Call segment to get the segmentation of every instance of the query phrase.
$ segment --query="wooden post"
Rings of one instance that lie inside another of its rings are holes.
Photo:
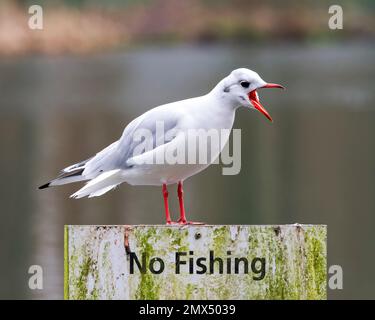
[[[133,226],[65,226],[65,287],[64,294],[66,299],[326,299],[326,225],[283,225],[277,226],[259,225],[215,225],[193,226],[137,225]]]

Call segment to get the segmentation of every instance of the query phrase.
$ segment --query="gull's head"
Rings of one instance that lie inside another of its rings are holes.
[[[233,71],[217,85],[213,91],[214,94],[219,95],[229,106],[236,108],[242,106],[257,110],[267,117],[271,121],[273,120],[266,109],[261,105],[257,91],[258,89],[265,88],[279,88],[284,89],[284,87],[278,84],[270,83],[265,82],[259,75],[259,74],[249,69],[241,68]]]

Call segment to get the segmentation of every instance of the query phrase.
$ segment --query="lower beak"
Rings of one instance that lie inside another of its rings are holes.
[[[254,91],[249,92],[248,96],[250,100],[254,107],[270,120],[272,123],[273,121],[271,117],[265,108],[260,103],[258,94],[255,89]],[[259,88],[278,88],[285,89],[282,85],[271,83],[269,83]]]

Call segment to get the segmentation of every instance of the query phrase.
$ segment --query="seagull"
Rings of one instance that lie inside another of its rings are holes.
[[[255,72],[246,68],[240,68],[233,71],[216,85],[210,92],[205,95],[162,105],[149,110],[128,124],[119,139],[92,157],[63,169],[58,177],[39,187],[39,189],[81,181],[88,181],[83,187],[73,194],[70,198],[94,197],[101,196],[124,182],[133,185],[145,185],[162,186],[166,223],[183,225],[190,224],[201,224],[186,220],[183,195],[183,182],[188,178],[200,172],[209,166],[219,155],[229,137],[235,118],[235,111],[240,107],[259,110],[268,120],[273,121],[270,115],[260,102],[257,90],[264,88],[278,88],[285,89],[282,85],[266,82]],[[209,160],[202,163],[172,163],[149,161],[164,154],[169,150],[174,150],[186,142],[186,136],[191,129],[202,130],[227,130],[222,142]],[[172,221],[168,203],[168,192],[167,185],[177,184],[177,191],[179,203],[180,215],[178,222]],[[163,125],[163,135],[157,134],[157,127]],[[144,133],[143,139],[139,138],[140,133]]]

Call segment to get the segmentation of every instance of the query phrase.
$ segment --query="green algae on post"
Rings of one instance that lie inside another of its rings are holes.
[[[176,226],[144,225],[129,226],[67,226],[65,232],[65,299],[326,299],[326,226],[315,225],[250,226],[246,225],[196,226],[180,227]]]

